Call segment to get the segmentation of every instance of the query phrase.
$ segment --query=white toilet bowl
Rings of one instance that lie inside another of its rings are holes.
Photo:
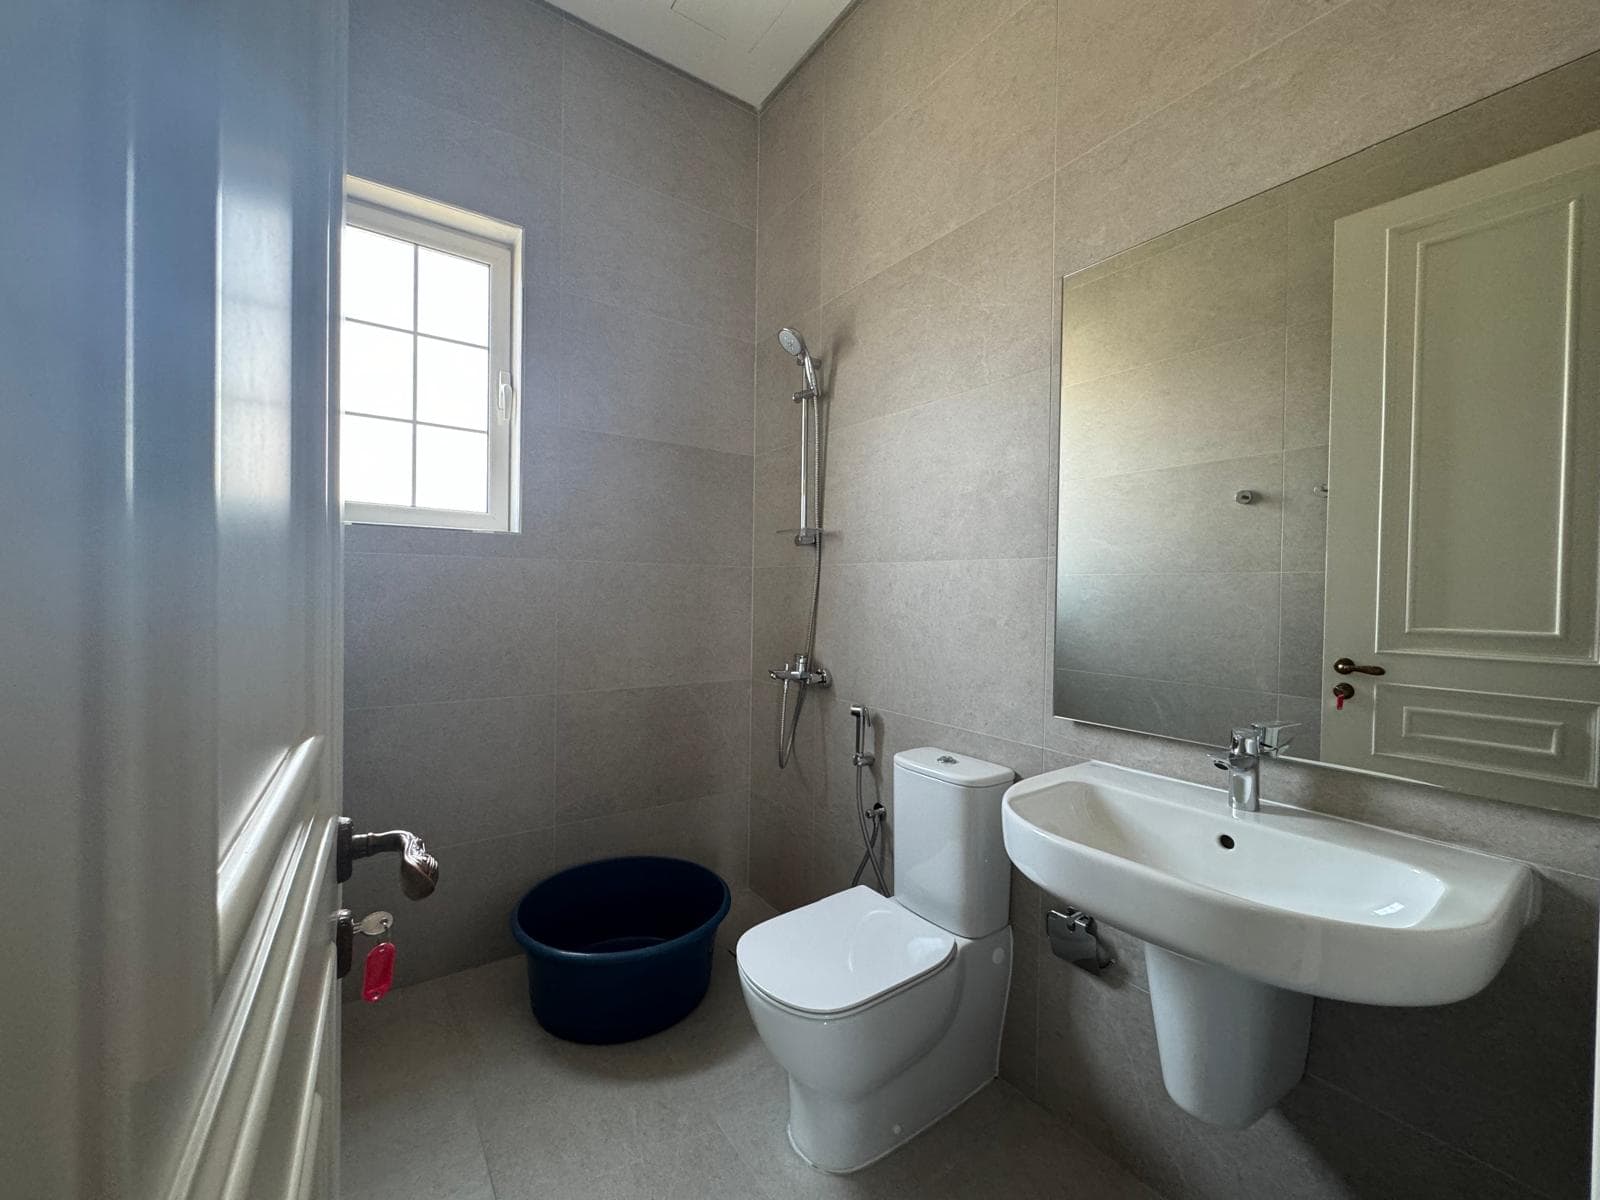
[[[857,1170],[884,1156],[947,1114],[995,1076],[1011,969],[1011,933],[1008,925],[978,939],[961,938],[867,887],[855,887],[759,925],[742,936],[737,949],[742,989],[759,1034],[790,1078],[789,1138],[796,1151],[813,1166],[838,1174]]]

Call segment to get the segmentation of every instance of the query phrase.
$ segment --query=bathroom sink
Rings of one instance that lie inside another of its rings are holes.
[[[1266,801],[1257,813],[1230,812],[1226,792],[1093,761],[1028,779],[1009,788],[1003,804],[1004,841],[1010,858],[1022,873],[1055,896],[1171,952],[1293,992],[1377,1005],[1438,1005],[1466,998],[1483,988],[1505,963],[1518,933],[1538,915],[1537,877],[1520,863]]]

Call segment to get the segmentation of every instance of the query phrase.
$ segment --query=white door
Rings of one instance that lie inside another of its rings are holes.
[[[342,201],[344,9],[328,0],[126,0],[8,4],[0,18],[0,103],[8,124],[0,166],[0,360],[4,366],[0,460],[4,811],[6,819],[4,1045],[0,1193],[43,1200],[335,1197],[338,1093],[331,858],[339,791],[339,533],[330,400],[336,251]]]
[[[1331,438],[1322,753],[1326,761],[1412,777],[1461,790],[1600,815],[1596,760],[1600,751],[1600,659],[1597,655],[1597,536],[1600,532],[1600,133],[1594,133],[1345,218],[1336,223]],[[1343,657],[1385,674],[1337,674],[1332,664]],[[1355,690],[1340,711],[1332,694],[1342,684]]]

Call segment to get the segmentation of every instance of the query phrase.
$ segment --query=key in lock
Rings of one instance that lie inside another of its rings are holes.
[[[335,916],[336,974],[342,979],[353,965],[354,937],[357,932],[382,940],[369,951],[364,962],[362,995],[370,1001],[380,1000],[392,986],[396,947],[386,936],[393,926],[393,914],[383,910],[376,911],[357,921],[348,909],[341,909]]]
[[[377,910],[369,914],[356,924],[356,929],[365,935],[384,939],[369,950],[364,963],[362,994],[364,1001],[375,1003],[383,998],[392,986],[396,952],[394,944],[386,936],[393,924],[393,915],[387,911]]]
[[[362,934],[372,937],[380,937],[386,934],[392,928],[394,921],[392,913],[384,910],[377,910],[370,913],[355,924],[355,929]]]

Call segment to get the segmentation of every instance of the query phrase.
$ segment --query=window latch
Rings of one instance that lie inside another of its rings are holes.
[[[496,409],[499,419],[503,421],[509,420],[515,408],[516,394],[512,379],[511,372],[502,370],[498,374],[498,382],[496,404]]]

